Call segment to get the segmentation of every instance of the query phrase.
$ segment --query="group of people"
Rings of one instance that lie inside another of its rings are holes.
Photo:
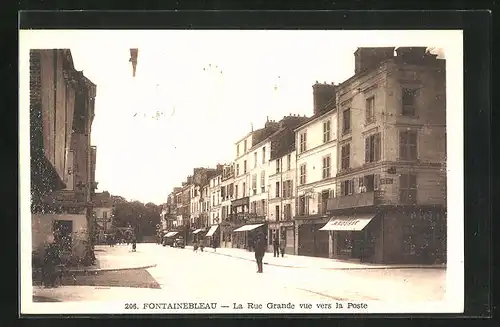
[[[206,241],[203,239],[198,239],[200,240],[195,240],[193,243],[193,251],[197,252],[199,248],[199,250],[202,252],[204,251]],[[209,243],[214,250],[215,253],[217,246],[216,240],[214,239]]]
[[[257,269],[258,267],[257,273],[263,273],[263,258],[265,254],[267,247],[267,241],[265,236],[262,232],[256,235],[253,248],[254,248],[255,256],[257,264]],[[280,251],[282,257],[284,257],[285,249],[285,243],[284,239],[279,240],[276,236],[273,240],[274,257],[279,257]]]

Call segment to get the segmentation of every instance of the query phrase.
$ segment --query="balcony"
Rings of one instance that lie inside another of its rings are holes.
[[[370,192],[358,193],[346,196],[342,196],[334,198],[328,200],[327,211],[351,208],[358,208],[362,207],[373,206],[377,204],[380,197],[379,192],[372,191]]]

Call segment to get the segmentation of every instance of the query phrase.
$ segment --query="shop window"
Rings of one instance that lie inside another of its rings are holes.
[[[352,253],[353,244],[352,239],[352,232],[348,231],[337,232],[337,251],[338,255],[345,256],[350,256]]]

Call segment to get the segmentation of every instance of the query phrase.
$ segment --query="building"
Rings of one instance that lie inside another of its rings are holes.
[[[220,223],[221,215],[221,206],[222,202],[221,191],[222,173],[222,169],[221,169],[209,179],[210,197],[211,201],[210,206],[210,213],[209,222],[210,226],[217,225]],[[214,238],[220,234],[215,235],[209,235]]]
[[[250,162],[255,156],[251,150],[279,129],[279,124],[269,120],[265,123],[264,128],[249,132],[245,137],[236,142],[236,157],[234,161],[235,166],[234,187],[234,200],[231,201],[231,212],[229,222],[232,231],[231,236],[231,246],[239,248],[251,248],[254,233],[262,232],[267,236],[268,230],[265,217],[258,216],[250,211],[250,196],[253,192],[251,188],[250,166]]]
[[[220,236],[221,237],[220,242],[222,247],[232,247],[231,238],[231,231],[232,233],[231,225],[229,222],[232,210],[231,207],[231,202],[235,199],[234,180],[235,171],[235,167],[234,162],[223,167],[221,182],[221,193],[222,201],[221,205]]]
[[[326,210],[328,199],[335,196],[336,183],[335,178],[337,170],[337,121],[336,98],[336,85],[315,83],[313,87],[314,110],[312,116],[296,129],[296,173],[295,180],[297,181],[296,196],[295,233],[295,253],[308,256],[325,257],[332,256],[331,246],[332,242],[328,233],[319,230],[329,221]]]
[[[332,219],[322,228],[326,234],[333,234],[333,257],[380,263],[444,262],[446,255],[446,99],[445,61],[429,53],[422,47],[398,48],[395,56],[393,48],[359,48],[355,53],[356,68],[354,76],[337,86],[338,134],[338,166],[336,197],[328,200],[328,211]]]
[[[283,153],[278,153],[270,159],[269,186],[269,207],[268,211],[269,229],[273,235],[270,236],[285,240],[285,252],[288,254],[296,254],[295,247],[295,226],[293,218],[295,217],[295,201],[296,175],[296,151],[292,148],[288,151],[283,151]]]
[[[94,259],[92,240],[93,219],[91,197],[96,187],[95,178],[95,152],[90,143],[91,128],[94,116],[94,101],[96,94],[96,86],[79,71],[75,70],[70,50],[66,49],[30,50],[30,93],[31,179],[32,245],[34,256],[43,256],[45,245],[50,238],[54,239],[62,254],[63,260],[72,263],[91,264]]]
[[[93,212],[95,224],[95,234],[97,243],[104,244],[106,240],[106,235],[114,233],[113,216],[113,202],[111,196],[109,192],[103,192],[99,193],[95,193],[92,198],[93,206]]]

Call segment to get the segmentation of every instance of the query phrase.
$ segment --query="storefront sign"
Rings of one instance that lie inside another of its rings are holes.
[[[381,177],[380,182],[381,185],[386,184],[393,184],[393,179],[391,178],[382,178]]]
[[[336,220],[331,223],[332,225],[337,226],[350,226],[355,225],[359,223],[359,219],[353,219],[351,220]]]

